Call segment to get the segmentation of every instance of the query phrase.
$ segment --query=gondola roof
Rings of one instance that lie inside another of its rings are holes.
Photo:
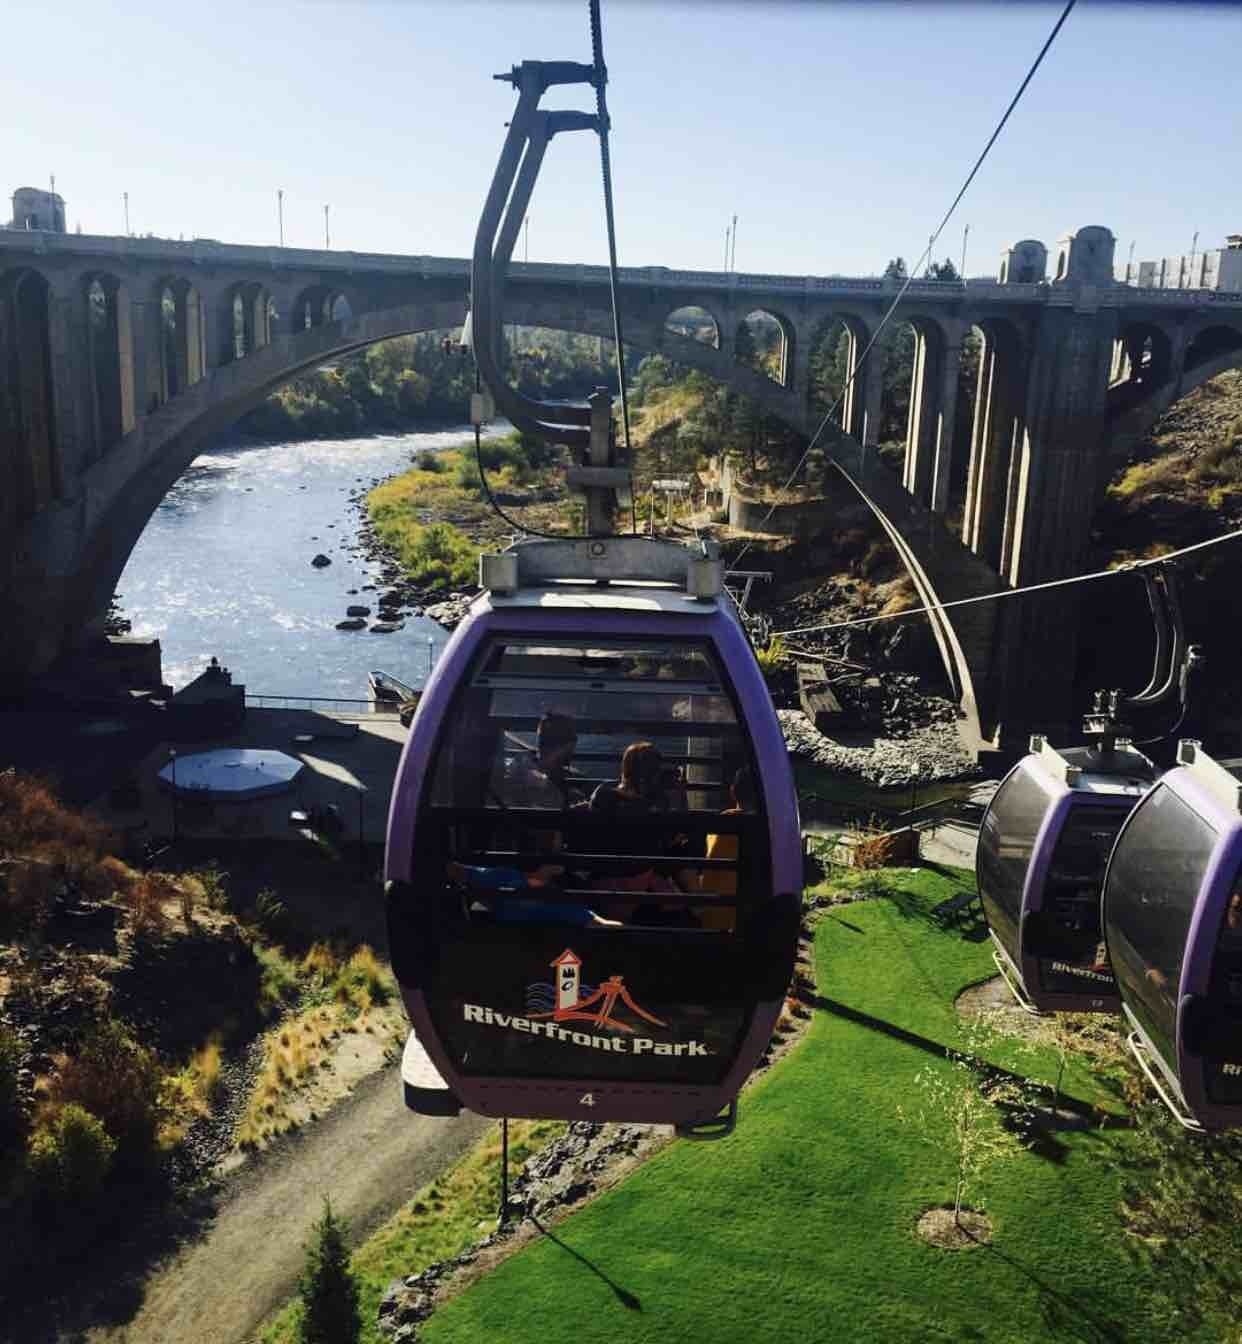
[[[491,592],[480,595],[475,610],[478,615],[490,608],[498,610],[519,607],[534,607],[549,610],[557,609],[657,612],[679,615],[701,615],[718,609],[722,602],[716,597],[691,597],[686,592],[664,585],[635,583],[621,585],[595,586],[569,583],[539,588],[525,588],[506,594]]]
[[[1094,746],[1071,748],[1059,751],[1051,747],[1041,735],[1034,735],[1030,741],[1031,755],[1025,759],[1053,780],[1074,791],[1084,793],[1139,797],[1149,788],[1157,773],[1151,761],[1124,740],[1119,740],[1112,749],[1105,751]]]

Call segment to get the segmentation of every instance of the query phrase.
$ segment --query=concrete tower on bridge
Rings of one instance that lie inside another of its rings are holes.
[[[65,204],[59,193],[28,187],[20,187],[12,194],[12,219],[8,227],[15,230],[42,231],[60,233],[66,233]]]

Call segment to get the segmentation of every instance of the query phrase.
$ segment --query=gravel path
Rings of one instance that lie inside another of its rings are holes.
[[[127,1326],[89,1334],[90,1344],[166,1344],[193,1340],[195,1344],[246,1344],[263,1320],[295,1291],[308,1230],[321,1211],[323,1195],[330,1195],[334,1211],[350,1221],[351,1242],[358,1244],[420,1188],[453,1163],[482,1134],[490,1122],[472,1114],[453,1119],[419,1117],[406,1110],[401,1099],[399,1065],[394,1063],[360,1083],[353,1095],[312,1126],[246,1166],[233,1180],[203,1237],[150,1277],[139,1314]]]

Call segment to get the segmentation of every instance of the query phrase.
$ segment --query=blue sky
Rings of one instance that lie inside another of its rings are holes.
[[[284,188],[286,242],[321,246],[324,202],[330,203],[333,247],[466,256],[514,95],[490,76],[523,58],[590,59],[586,3],[462,0],[452,3],[199,3],[6,0],[5,132],[0,191],[56,180],[74,224],[91,234],[123,231],[122,191],[129,191],[132,231],[257,243],[277,241],[276,188]],[[738,212],[737,269],[797,273],[872,274],[892,255],[917,256],[1054,21],[1059,4],[777,4],[603,0],[621,263],[720,268],[729,216]],[[970,274],[993,271],[1001,246],[1020,237],[1055,238],[1088,222],[1112,227],[1123,260],[1133,239],[1136,259],[1189,250],[1196,228],[1203,248],[1242,228],[1242,101],[1238,94],[1242,9],[1080,2],[936,252],[958,258],[968,222]],[[530,260],[593,261],[605,259],[596,143],[581,133],[554,142],[530,211]],[[586,92],[557,98],[564,105],[591,105]]]

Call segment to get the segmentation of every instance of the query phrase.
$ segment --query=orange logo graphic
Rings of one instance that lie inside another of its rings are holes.
[[[550,1012],[531,1014],[531,1020],[548,1019],[559,1022],[575,1021],[632,1033],[635,1028],[613,1016],[618,1000],[635,1015],[657,1026],[667,1027],[667,1023],[647,1012],[636,1003],[625,987],[623,977],[615,974],[606,979],[586,998],[580,998],[580,974],[581,960],[571,949],[567,949],[551,963],[556,972],[556,1007]]]

